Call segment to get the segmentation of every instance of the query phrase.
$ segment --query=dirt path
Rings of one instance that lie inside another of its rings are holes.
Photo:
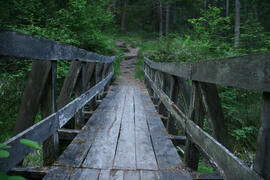
[[[124,59],[121,63],[120,67],[121,75],[120,75],[115,83],[119,84],[117,85],[135,86],[141,88],[145,87],[144,86],[142,82],[140,80],[136,79],[135,80],[136,67],[137,55],[140,48],[139,47],[133,48],[128,44],[127,45],[123,42],[122,41],[118,41],[116,45],[120,47],[126,47],[128,50],[128,52],[125,52],[124,55]]]

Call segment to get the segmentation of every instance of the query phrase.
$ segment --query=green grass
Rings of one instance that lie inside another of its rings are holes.
[[[123,53],[120,54],[115,57],[115,60],[113,64],[114,70],[114,77],[113,78],[114,80],[118,78],[117,77],[121,74],[120,69],[120,64],[123,59]]]
[[[41,150],[34,150],[34,151],[25,157],[23,162],[23,166],[27,167],[27,166],[31,167],[29,166],[42,166],[43,164],[43,151]]]
[[[206,161],[207,160],[202,159],[204,160],[201,160],[199,161],[198,170],[199,173],[212,173],[214,171],[213,167],[209,165]]]

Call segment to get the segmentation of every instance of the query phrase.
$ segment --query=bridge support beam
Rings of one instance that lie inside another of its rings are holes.
[[[83,62],[81,64],[81,71],[75,87],[75,95],[76,99],[78,97],[86,91],[86,64],[87,63]],[[80,129],[84,126],[85,122],[84,113],[83,114],[84,108],[84,107],[78,111],[75,115],[75,129]]]
[[[196,123],[199,127],[203,127],[204,111],[202,101],[202,96],[199,87],[199,83],[195,81],[193,81],[193,91],[190,102],[190,108],[189,113],[190,119]],[[200,152],[199,151],[195,145],[191,140],[191,139],[187,134],[187,139],[185,147],[185,152],[184,161],[186,165],[190,168],[195,171],[198,169],[198,165],[200,156]]]
[[[255,163],[254,167],[255,171],[266,179],[270,179],[270,130],[270,93],[264,92],[263,95],[263,101],[261,115],[261,123],[258,136],[257,145],[257,149]]]
[[[57,111],[56,101],[57,97],[56,91],[57,85],[56,87],[57,67],[57,61],[53,61],[51,62],[52,66],[51,73],[50,77],[47,82],[46,87],[43,94],[42,107],[42,118],[44,118]],[[58,134],[57,132],[43,142],[43,163],[45,166],[50,165],[57,159],[59,150],[59,141]],[[58,122],[58,117],[57,120]]]
[[[227,126],[225,120],[221,103],[216,85],[214,84],[199,82],[199,86],[202,96],[204,108],[205,108],[208,119],[209,119],[213,129],[215,139],[222,144],[228,149],[231,150],[231,146],[230,144]]]

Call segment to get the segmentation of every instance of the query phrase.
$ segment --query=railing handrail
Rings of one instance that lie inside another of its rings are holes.
[[[85,62],[113,63],[114,57],[105,56],[101,55],[91,52],[85,50],[71,45],[64,44],[59,42],[46,39],[23,34],[18,32],[6,30],[0,30],[0,55],[11,57],[22,58],[27,58],[37,60],[51,60],[55,61],[60,60],[77,60]]]
[[[5,145],[9,145],[13,148],[8,149],[10,156],[7,158],[0,158],[0,172],[6,172],[12,168],[18,163],[23,160],[26,155],[33,151],[33,148],[27,147],[20,143],[20,139],[24,138],[32,140],[41,143],[43,142],[60,128],[64,126],[75,114],[80,109],[97,95],[109,82],[113,76],[113,72],[110,72],[107,77],[98,83],[93,87],[71,102],[51,115],[30,127],[3,143]]]
[[[35,141],[39,143],[43,143],[47,139],[53,135],[57,134],[58,129],[63,127],[71,118],[96,96],[99,94],[103,95],[103,91],[107,88],[113,76],[113,63],[115,58],[97,54],[69,45],[63,44],[58,42],[16,32],[7,30],[0,30],[0,55],[3,56],[21,58],[29,58],[35,60],[43,60],[34,62],[29,78],[30,80],[27,85],[21,107],[28,107],[25,109],[32,109],[27,106],[38,108],[38,106],[41,101],[35,103],[31,103],[31,100],[35,101],[36,97],[31,94],[29,95],[32,91],[27,94],[28,90],[35,89],[40,89],[40,92],[44,93],[45,89],[45,84],[49,85],[51,90],[51,102],[46,102],[51,109],[52,114],[45,118],[39,122],[24,130],[4,143],[6,145],[10,145],[12,148],[6,150],[10,153],[9,157],[0,159],[0,172],[7,172],[17,164],[23,160],[26,155],[33,151],[33,148],[24,145],[19,142],[23,138]],[[66,104],[69,100],[64,102],[60,102],[60,109],[57,111],[56,104],[57,96],[56,94],[57,60],[77,60],[82,62],[72,61],[67,77],[66,75],[67,84],[63,83],[68,87],[62,98],[69,99],[74,88],[80,89],[77,95],[79,96],[71,102]],[[88,90],[87,86],[93,76],[96,84]],[[26,117],[19,114],[19,118],[22,117],[24,122]],[[34,112],[31,112],[31,117],[35,117]],[[48,78],[51,71],[51,79]],[[25,102],[32,105],[25,105]],[[47,70],[39,71],[43,68]],[[57,143],[53,146],[58,146],[58,141]],[[95,75],[93,72],[95,67]],[[78,84],[78,88],[74,86]],[[90,65],[88,70],[86,68]],[[80,78],[78,77],[80,72]]]
[[[226,85],[235,87],[244,88],[255,90],[260,90],[266,92],[270,92],[270,52],[265,52],[248,55],[215,60],[202,61],[194,62],[175,62],[167,63],[155,62],[145,57],[144,62],[152,68],[166,73],[190,80],[192,80],[209,83]]]
[[[192,142],[196,144],[199,148],[215,165],[219,170],[224,179],[233,179],[238,180],[243,179],[264,179],[261,177],[266,175],[261,172],[267,171],[266,167],[259,165],[255,171],[247,166],[231,152],[223,144],[207,133],[197,124],[180,109],[174,101],[177,100],[176,96],[171,97],[172,92],[171,88],[177,88],[175,84],[169,85],[170,91],[163,86],[165,79],[162,80],[160,73],[163,72],[163,79],[165,77],[164,73],[171,77],[172,79],[193,80],[194,84],[193,87],[199,90],[199,93],[194,91],[193,94],[202,94],[191,97],[190,98],[196,101],[202,101],[206,112],[209,113],[210,103],[218,103],[216,106],[222,107],[219,101],[209,101],[209,94],[206,94],[207,88],[214,86],[208,86],[212,84],[217,88],[215,84],[220,84],[263,91],[264,95],[263,97],[262,120],[261,127],[258,140],[262,139],[262,144],[258,150],[259,156],[255,163],[259,161],[263,161],[263,156],[268,153],[264,152],[268,142],[264,139],[268,138],[266,130],[269,125],[268,121],[269,119],[269,111],[270,105],[269,101],[270,83],[270,52],[269,52],[250,55],[211,61],[189,62],[161,63],[152,61],[147,58],[144,58],[144,67],[143,69],[146,83],[153,91],[149,93],[153,93],[153,98],[159,98],[171,115],[175,118],[176,122],[187,135]],[[190,110],[191,110],[197,106],[193,104]],[[215,104],[210,106],[215,109]],[[210,118],[218,118],[216,115]],[[215,119],[215,123],[219,123],[219,121]],[[267,160],[258,164],[264,164]],[[213,96],[218,95],[219,94],[213,94]],[[182,85],[178,84],[179,88]],[[169,78],[167,83],[170,82]]]

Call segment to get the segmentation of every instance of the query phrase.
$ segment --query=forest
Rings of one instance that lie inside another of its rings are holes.
[[[140,47],[138,54],[137,66],[135,77],[143,81],[143,74],[142,69],[144,56],[156,62],[178,62],[211,60],[262,52],[270,51],[270,0],[264,0],[140,0],[0,0],[0,29],[12,30],[73,45],[97,53],[110,56],[116,56],[115,69],[115,79],[119,74],[119,63],[124,59],[123,55],[125,48],[115,46],[117,41],[122,41],[134,47]],[[230,138],[233,145],[232,152],[252,167],[256,150],[256,143],[260,122],[261,102],[262,93],[255,91],[218,85],[218,89],[226,121],[227,121]],[[25,59],[18,61],[12,59],[2,58],[0,62],[0,141],[1,143],[14,136],[14,129],[25,85],[33,62]],[[60,61],[57,68],[58,73],[57,82],[63,83],[70,62]],[[42,164],[41,152],[37,152],[24,160],[24,165],[38,165]],[[210,172],[214,170],[202,159],[202,163],[199,167],[199,171]],[[211,134],[212,132],[209,122],[205,118],[204,123],[204,130]],[[41,121],[41,112],[36,118],[36,122]]]

